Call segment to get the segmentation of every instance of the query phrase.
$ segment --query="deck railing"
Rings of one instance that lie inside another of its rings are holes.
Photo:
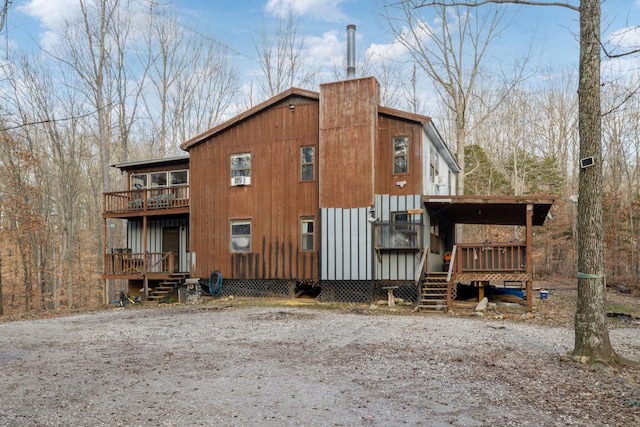
[[[458,244],[456,248],[455,261],[455,272],[526,272],[526,243],[522,242],[515,243],[497,243],[475,244]]]
[[[111,214],[151,211],[153,210],[181,208],[189,206],[189,186],[172,186],[174,187],[143,189],[139,189],[128,191],[121,191],[104,193],[104,213]]]
[[[175,256],[173,252],[161,252],[135,253],[127,252],[127,249],[117,249],[112,253],[105,254],[105,261],[104,274],[116,274],[129,275],[133,274],[142,275],[146,273],[172,273],[176,271]]]

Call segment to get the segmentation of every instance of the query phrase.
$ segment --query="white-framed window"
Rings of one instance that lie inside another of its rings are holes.
[[[314,242],[315,240],[315,219],[312,217],[302,217],[301,220],[301,247],[302,251],[315,251],[315,246]]]
[[[168,175],[166,171],[162,171],[164,172],[152,172],[148,175],[150,175],[150,184],[151,188],[166,187],[167,185],[167,175]]]
[[[315,178],[315,150],[313,146],[309,147],[301,147],[301,181],[313,181]]]
[[[243,153],[241,154],[231,154],[231,178],[240,176],[251,177],[251,153]]]
[[[405,136],[401,137],[395,137],[393,140],[394,158],[393,156],[394,168],[394,174],[399,174],[408,173],[408,168],[409,138]]]
[[[189,181],[189,177],[188,170],[178,170],[174,171],[169,171],[170,177],[169,185],[173,186],[178,186],[187,185]]]
[[[251,252],[251,220],[231,220],[231,252],[240,253],[246,253]]]
[[[141,174],[132,174],[131,177],[131,188],[132,190],[139,189],[143,189],[147,188],[147,183],[148,175],[145,173]]]
[[[432,147],[430,150],[430,176],[431,182],[436,183],[439,175],[439,155],[437,151]]]

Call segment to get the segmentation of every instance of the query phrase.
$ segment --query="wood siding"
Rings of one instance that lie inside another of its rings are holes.
[[[422,145],[422,124],[397,118],[380,115],[378,122],[378,138],[375,161],[376,165],[375,190],[376,194],[392,194],[401,195],[422,194],[422,184],[423,170],[428,171],[428,164],[424,165]],[[393,138],[405,136],[409,138],[408,174],[394,174],[394,153]],[[405,181],[402,187],[397,184]],[[425,145],[429,146],[429,141],[425,141]]]
[[[320,206],[324,208],[357,208],[369,206],[373,203],[375,168],[374,157],[374,148],[377,135],[377,111],[379,100],[379,87],[375,78],[363,78],[325,84],[320,87],[320,195]]]
[[[225,278],[242,279],[318,279],[318,181],[301,182],[301,147],[314,146],[316,153],[316,178],[318,174],[318,102],[302,98],[289,98],[225,129],[190,149],[191,165],[191,243],[194,268],[191,274],[196,277],[207,277],[217,269]],[[230,155],[251,152],[251,185],[234,187],[230,185]],[[230,248],[231,220],[251,220],[251,251],[247,253],[232,253]],[[301,217],[314,217],[316,221],[315,251],[301,252]],[[289,104],[295,104],[293,112]]]

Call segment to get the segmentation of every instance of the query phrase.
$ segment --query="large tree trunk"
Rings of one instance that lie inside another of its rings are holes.
[[[593,166],[581,168],[579,176],[578,236],[578,296],[575,320],[575,346],[573,352],[574,356],[582,358],[586,357],[592,362],[613,363],[615,354],[611,346],[607,325],[605,299],[606,287],[604,272],[604,245],[602,219],[602,163],[600,85],[600,0],[582,0],[580,12],[580,67],[578,92],[579,96],[579,120],[580,158],[593,157]]]

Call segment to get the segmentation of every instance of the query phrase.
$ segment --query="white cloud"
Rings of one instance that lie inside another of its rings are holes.
[[[347,22],[347,17],[342,10],[341,6],[342,0],[268,0],[265,6],[266,11],[278,17],[285,17],[290,10],[299,15],[309,15],[315,18],[330,22]]]
[[[640,28],[636,27],[627,27],[618,30],[612,33],[609,38],[609,43],[620,48],[637,49],[640,45]]]
[[[308,36],[304,39],[307,46],[307,52],[314,62],[321,64],[332,64],[336,59],[340,58],[344,55],[345,45],[338,37],[338,30],[333,30],[324,33],[321,37]]]
[[[389,60],[399,60],[403,58],[407,53],[406,48],[402,44],[397,41],[393,41],[393,42],[385,44],[379,44],[373,43],[367,48],[366,52],[366,56],[370,61],[375,62]]]
[[[76,16],[79,11],[79,2],[76,0],[31,0],[25,4],[18,7],[18,10],[39,21],[44,29],[49,30],[59,30],[64,21]]]

